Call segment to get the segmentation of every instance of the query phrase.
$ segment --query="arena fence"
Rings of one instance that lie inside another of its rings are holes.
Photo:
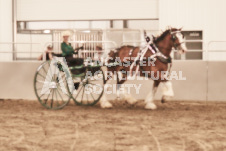
[[[62,41],[62,35],[63,31],[68,30],[71,34],[70,41],[77,41],[77,43],[74,42],[72,45],[75,48],[80,47],[78,46],[84,45],[84,54],[86,54],[90,51],[95,51],[101,48],[104,50],[108,50],[113,47],[108,45],[103,46],[103,42],[108,41],[112,41],[112,43],[116,43],[115,47],[119,47],[123,45],[141,46],[141,47],[145,45],[144,34],[144,30],[130,29],[106,29],[108,30],[94,29],[90,30],[90,29],[75,30],[67,29],[63,29],[59,30],[52,30],[52,41],[53,41],[52,45],[55,51],[61,51],[60,45]],[[0,61],[26,60],[37,60],[37,57],[47,49],[45,43],[35,43],[31,42],[29,43],[0,43],[0,52],[1,56]],[[216,45],[216,42],[205,42],[201,40],[186,40],[186,44],[187,43],[201,42],[203,45],[202,49],[198,50],[189,50],[189,54],[196,52],[200,52],[202,56],[201,60],[223,60],[226,56],[226,52],[213,52],[209,51],[208,53],[211,54],[209,58],[205,57],[208,55],[206,50],[213,50],[208,48],[211,46]],[[186,60],[185,55],[179,55],[176,53],[171,54],[175,59],[179,58],[179,60]],[[159,31],[153,30],[146,30],[147,35],[151,36],[159,33]],[[223,45],[223,48],[226,48],[226,45]],[[221,44],[225,42],[222,40]]]
[[[105,52],[105,56],[107,57],[107,53],[111,50],[117,48],[117,44],[113,41],[70,41],[71,44],[77,46],[76,48],[83,46],[84,48],[84,49],[79,51],[78,53],[78,57],[82,58],[86,58],[88,57],[94,59],[96,55],[96,57],[98,57],[103,56]],[[53,45],[58,44],[56,45],[63,43],[60,41],[51,41],[53,42],[49,42],[45,43],[45,47],[47,47],[49,45]],[[61,54],[62,51],[60,49],[56,49],[54,48],[53,52],[60,54]],[[46,57],[43,57],[44,61],[43,59],[44,62]],[[46,55],[44,52],[44,56]]]
[[[4,61],[21,60],[37,60],[37,56],[44,52],[42,48],[40,43],[25,43],[17,42],[19,43],[5,42],[0,42],[0,61]]]
[[[174,60],[172,71],[176,71],[178,74],[180,70],[185,78],[187,80],[172,80],[175,96],[172,100],[181,101],[179,100],[198,101],[226,101],[226,92],[225,94],[226,86],[226,82],[225,78],[226,72],[225,68],[226,64],[226,61],[213,61],[191,60],[187,61],[183,60]],[[1,71],[0,78],[1,85],[0,92],[0,99],[21,99],[36,100],[34,92],[33,85],[34,75],[36,70],[41,63],[37,61],[29,62],[20,61],[18,62],[0,62],[0,67]],[[134,95],[135,98],[140,99],[144,99],[148,92],[151,88],[153,82],[151,80],[147,81],[129,81],[126,83],[142,84],[142,86],[139,95]],[[157,92],[156,99],[160,99],[161,95],[161,84]],[[108,96],[109,99],[115,99],[116,95],[113,94]],[[135,94],[135,91],[130,93]]]

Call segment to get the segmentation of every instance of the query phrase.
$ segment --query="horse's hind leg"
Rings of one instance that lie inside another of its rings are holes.
[[[156,92],[160,82],[158,81],[154,81],[152,91],[150,92],[149,93],[146,98],[145,100],[146,106],[145,104],[145,109],[152,109],[153,110],[157,108],[157,107],[154,103],[154,96]]]
[[[122,95],[122,99],[124,99],[130,104],[134,104],[138,101],[129,93],[128,94],[128,90],[127,92],[124,87],[121,87],[122,84],[127,80],[127,76],[124,74],[121,73],[123,72],[118,72],[117,75],[117,96],[118,98],[121,93]],[[121,79],[119,79],[120,76],[123,78]],[[120,75],[118,74],[122,74]]]
[[[101,108],[112,108],[112,105],[107,99],[105,92],[104,92],[100,100],[100,104]],[[104,90],[107,90],[108,84],[108,83],[110,80],[108,79],[111,79],[113,75],[112,73],[111,75],[107,76],[106,82],[104,86]]]

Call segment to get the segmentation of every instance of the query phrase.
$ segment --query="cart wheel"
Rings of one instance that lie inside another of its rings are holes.
[[[69,72],[65,70],[65,72],[64,72],[61,64],[57,65],[55,65],[56,67],[52,68],[50,68],[50,61],[45,61],[37,70],[34,79],[34,90],[39,102],[46,108],[55,110],[63,108],[63,107],[69,103],[71,96],[69,92],[69,89],[68,84],[66,79],[69,74]],[[59,70],[58,75],[58,77],[55,73],[51,78],[51,72],[52,74],[55,70],[56,71],[57,66]]]
[[[92,72],[92,76],[90,73],[90,76],[86,76],[88,75],[87,73],[85,77],[81,78],[81,80],[77,89],[72,94],[71,92],[72,98],[76,104],[80,105],[91,106],[96,104],[100,99],[103,94],[104,90],[104,86],[105,82],[104,73],[102,69],[100,67],[99,69],[95,71],[95,73]],[[88,68],[86,72],[91,72]]]

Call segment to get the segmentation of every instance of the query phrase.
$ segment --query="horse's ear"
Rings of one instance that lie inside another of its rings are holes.
[[[156,41],[157,38],[153,35],[152,36],[152,41]]]
[[[144,37],[146,37],[147,36],[146,31],[145,29],[144,31]]]
[[[180,30],[178,31],[182,31],[183,27],[182,27],[178,29]]]

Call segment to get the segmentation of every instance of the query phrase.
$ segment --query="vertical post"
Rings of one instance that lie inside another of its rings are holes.
[[[12,60],[16,60],[17,57],[16,54],[17,56],[16,51],[16,43],[15,45],[16,41],[17,29],[17,20],[16,9],[17,5],[16,4],[16,0],[12,0],[12,40],[13,44],[12,51]]]
[[[128,28],[128,21],[127,20],[123,20],[123,28]]]
[[[113,20],[110,20],[110,28],[113,28]]]
[[[32,56],[32,32],[30,30],[30,60]]]
[[[207,74],[206,83],[206,106],[208,102],[208,96],[209,90],[208,85],[209,87],[209,74],[208,76],[209,72],[209,43],[206,49],[206,76]]]

